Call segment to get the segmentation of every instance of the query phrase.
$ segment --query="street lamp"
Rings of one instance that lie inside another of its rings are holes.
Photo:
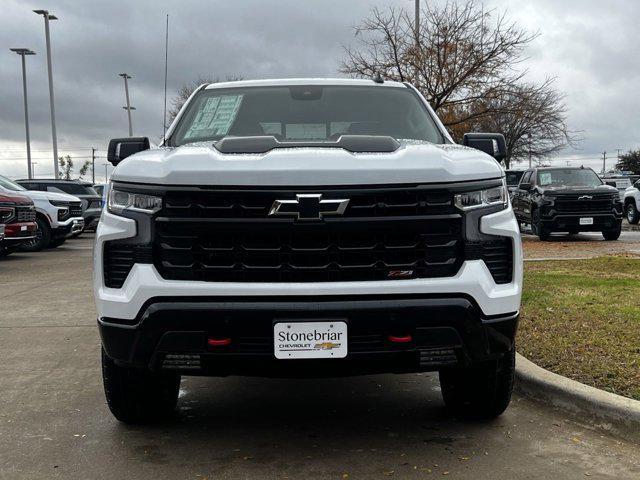
[[[125,92],[126,100],[126,106],[122,107],[127,111],[128,116],[129,136],[131,137],[133,136],[132,125],[131,110],[135,110],[135,107],[130,106],[130,102],[128,86],[128,79],[131,79],[132,77],[126,73],[121,73],[117,75],[124,79]]]
[[[25,55],[35,55],[35,52],[26,48],[10,48],[10,50],[21,56],[22,69],[23,87],[24,112],[25,118],[26,144],[27,157],[28,175],[28,179],[32,178],[31,156],[30,143],[30,138],[28,114],[27,86],[26,77],[26,68]]]
[[[58,19],[55,15],[51,14],[46,10],[33,10],[34,13],[44,16],[45,26],[46,47],[47,57],[48,78],[49,84],[50,110],[52,131],[52,140],[54,163],[54,172],[55,178],[58,178],[58,158],[57,137],[55,121],[55,116],[54,97],[52,71],[50,34],[49,25],[49,21]]]
[[[414,41],[415,55],[414,76],[414,80],[413,82],[416,88],[418,88],[419,72],[418,62],[420,55],[420,43],[419,39],[420,29],[420,0],[414,0],[415,5],[414,20]]]

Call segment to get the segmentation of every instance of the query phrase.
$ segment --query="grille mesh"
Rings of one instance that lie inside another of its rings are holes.
[[[483,260],[487,266],[494,280],[498,284],[502,284],[511,283],[513,276],[513,247],[511,239],[506,237],[491,241],[471,243],[466,245],[466,258],[470,260],[476,259]]]
[[[36,213],[34,207],[30,206],[16,206],[16,212],[17,222],[31,222],[35,221],[36,217]]]
[[[590,195],[591,199],[587,198],[579,199],[581,197],[586,197],[582,195],[570,195],[557,197],[555,201],[555,207],[558,212],[578,212],[582,213],[589,212],[611,212],[613,207],[612,196],[609,194],[597,194],[595,195]]]
[[[253,282],[296,282],[381,280],[392,278],[393,272],[406,271],[403,278],[452,276],[457,272],[462,262],[462,249],[460,217],[444,219],[372,222],[362,226],[359,222],[337,221],[302,224],[288,221],[280,222],[213,223],[156,221],[155,264],[165,279],[186,280]]]
[[[211,190],[169,191],[164,194],[164,206],[152,222],[153,246],[114,241],[105,243],[105,283],[111,287],[120,289],[134,263],[153,263],[162,277],[168,280],[191,280],[217,282],[313,282],[360,281],[447,277],[455,276],[465,259],[482,259],[497,283],[509,283],[512,279],[513,248],[511,238],[493,237],[489,242],[465,243],[462,216],[452,204],[452,191],[403,187],[399,188],[354,188],[314,191],[330,199],[349,198],[350,202],[344,214],[319,221],[297,221],[292,218],[268,216],[273,200],[294,198],[301,191]]]
[[[210,218],[255,218],[265,219],[275,199],[295,199],[300,190],[292,191],[235,191],[206,191],[186,192],[174,191],[168,192],[165,198],[163,215],[169,217]],[[324,198],[350,198],[350,202],[341,218],[364,217],[408,216],[450,213],[455,213],[450,194],[447,190],[429,190],[398,188],[389,189],[327,190],[322,191]],[[315,189],[312,193],[318,193]]]
[[[150,245],[140,245],[121,243],[113,241],[104,243],[104,276],[105,286],[112,288],[121,288],[129,273],[135,263],[151,263],[152,258],[151,254],[152,250]]]

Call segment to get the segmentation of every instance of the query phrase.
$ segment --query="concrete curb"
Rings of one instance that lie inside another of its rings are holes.
[[[516,364],[516,390],[524,395],[569,412],[580,420],[625,437],[634,437],[640,440],[640,401],[631,399],[597,389],[548,371],[538,366],[521,355],[517,353]]]

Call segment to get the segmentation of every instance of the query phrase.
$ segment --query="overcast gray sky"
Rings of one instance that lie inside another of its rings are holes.
[[[60,19],[51,23],[56,110],[60,154],[69,153],[80,162],[95,146],[103,157],[109,138],[127,135],[123,83],[117,74],[125,71],[134,77],[130,83],[133,111],[134,133],[158,139],[162,132],[164,37],[165,13],[170,14],[169,97],[182,84],[203,75],[219,76],[240,75],[246,78],[313,76],[338,76],[337,67],[343,56],[342,46],[355,43],[352,27],[367,15],[372,6],[398,5],[413,9],[413,0],[80,0],[0,0],[0,173],[13,177],[26,176],[23,105],[19,57],[7,50],[11,47],[29,47],[38,54],[27,58],[30,119],[33,156],[38,177],[53,173],[43,18],[31,12],[34,8],[48,9]],[[556,76],[558,89],[566,93],[570,128],[584,132],[580,151],[564,151],[561,158],[582,158],[585,164],[601,167],[601,152],[606,149],[613,158],[617,149],[640,148],[640,61],[639,2],[635,0],[532,0],[528,1],[488,0],[484,4],[504,11],[527,28],[541,34],[526,53],[530,80]],[[98,181],[104,177],[104,167],[100,167]],[[96,163],[101,166],[105,161],[102,157]]]

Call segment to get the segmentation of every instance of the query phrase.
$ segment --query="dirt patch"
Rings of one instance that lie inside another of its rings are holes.
[[[525,259],[548,258],[590,258],[602,256],[623,256],[640,257],[640,239],[637,241],[614,241],[608,242],[593,236],[588,237],[584,235],[572,236],[552,237],[551,241],[541,241],[536,237],[529,235],[523,235],[522,239]]]

